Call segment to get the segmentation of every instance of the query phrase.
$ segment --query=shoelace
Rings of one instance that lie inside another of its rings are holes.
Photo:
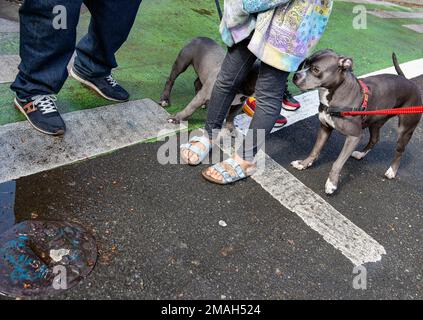
[[[56,102],[57,100],[56,96],[52,95],[39,95],[41,96],[36,96],[32,99],[34,104],[37,108],[43,115],[55,112],[57,112]]]
[[[106,77],[106,79],[111,86],[114,87],[119,84],[118,83],[115,79],[114,79],[112,75],[108,75],[110,76]]]

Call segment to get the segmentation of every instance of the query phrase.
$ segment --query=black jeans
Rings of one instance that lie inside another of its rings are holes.
[[[19,67],[19,74],[11,87],[22,100],[38,95],[57,94],[62,87],[68,75],[67,66],[76,47],[77,56],[74,67],[81,73],[89,77],[102,77],[110,75],[112,69],[117,66],[115,56],[116,52],[126,40],[135,20],[139,6],[142,0],[72,0],[68,1],[52,0],[25,0],[20,10],[20,54],[22,61]],[[88,32],[76,46],[76,29],[79,19],[82,2],[86,5],[90,11],[92,17]],[[57,15],[52,10],[62,4],[66,10],[66,29],[58,29],[54,27],[53,21]]]
[[[257,106],[247,135],[245,141],[247,141],[244,147],[238,150],[238,155],[245,160],[252,162],[257,152],[264,145],[264,137],[270,133],[281,111],[281,106],[286,83],[289,73],[275,68],[261,62],[259,76],[256,85],[255,95]],[[218,133],[222,126],[237,92],[238,88],[250,71],[257,58],[247,47],[251,39],[247,39],[229,49],[214,87],[210,101],[208,105],[208,114],[205,128],[210,139],[216,139]],[[257,134],[258,130],[264,130],[264,134]]]

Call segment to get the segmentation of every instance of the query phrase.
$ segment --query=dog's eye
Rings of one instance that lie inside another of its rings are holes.
[[[317,67],[315,66],[314,65],[311,69],[313,73],[314,73],[318,74],[320,71],[321,70]]]

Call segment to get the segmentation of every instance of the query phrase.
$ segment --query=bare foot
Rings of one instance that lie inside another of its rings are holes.
[[[199,160],[199,156],[195,153],[190,150],[186,149],[182,149],[181,152],[181,156],[184,161],[188,164],[192,165],[197,164]],[[194,142],[190,143],[194,146],[195,146],[204,151],[206,150],[206,146],[203,143],[199,142]],[[210,143],[211,145],[211,140]]]

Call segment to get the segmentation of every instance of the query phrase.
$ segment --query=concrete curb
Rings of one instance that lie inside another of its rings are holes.
[[[167,123],[168,113],[161,107],[150,99],[129,102],[64,114],[63,118],[67,124],[67,133],[62,137],[53,137],[42,134],[34,130],[27,121],[9,124],[0,127],[0,171],[0,183],[41,172],[87,159],[141,142],[159,137],[173,134],[185,128]]]

